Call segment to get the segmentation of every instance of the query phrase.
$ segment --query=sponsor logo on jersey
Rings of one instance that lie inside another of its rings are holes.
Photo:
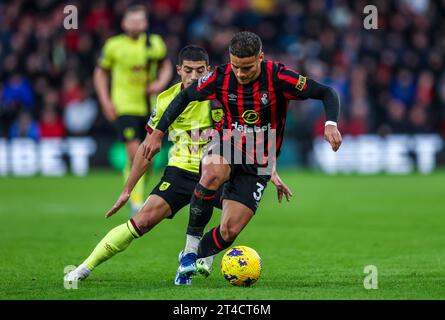
[[[299,75],[298,81],[296,85],[295,86],[296,89],[300,91],[303,91],[304,87],[306,83],[306,77],[305,77],[301,75]]]
[[[232,127],[237,130],[244,133],[263,132],[273,129],[270,123],[266,125],[262,126],[256,126],[250,127],[246,125],[242,125],[237,122],[233,122],[235,123],[232,123]]]
[[[132,72],[137,72],[135,73],[145,71],[145,66],[143,65],[133,65],[131,68]]]
[[[256,111],[252,110],[246,110],[242,115],[242,117],[246,123],[251,124],[252,124],[256,123],[259,119],[259,115]]]
[[[211,116],[214,122],[220,122],[222,120],[224,113],[222,108],[217,108],[219,109],[212,109],[211,112]]]
[[[170,185],[170,183],[168,182],[164,182],[160,185],[159,189],[160,191],[164,191],[168,189]]]

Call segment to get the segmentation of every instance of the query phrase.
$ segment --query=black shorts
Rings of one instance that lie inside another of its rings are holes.
[[[168,218],[172,219],[179,210],[190,204],[190,201],[197,183],[199,182],[199,174],[195,174],[174,166],[167,166],[164,171],[164,174],[159,183],[154,188],[150,194],[154,194],[159,196],[165,200],[170,206],[172,213]],[[222,186],[216,194],[213,205],[215,207],[221,209],[221,202]]]
[[[116,122],[116,126],[118,131],[119,139],[124,142],[132,141],[136,139],[142,141],[145,139],[146,133],[145,127],[148,120],[148,116],[140,116],[122,115],[124,116],[119,116]]]
[[[222,145],[219,141],[208,143],[205,153],[208,154],[217,154],[223,156],[228,163],[231,169],[230,178],[223,186],[222,199],[233,200],[242,203],[252,210],[254,214],[255,214],[268,182],[271,177],[271,168],[258,166],[260,165],[245,163],[246,159],[244,155],[240,163],[235,164],[234,153],[232,148],[231,157],[229,160],[223,152]]]
[[[252,171],[257,169],[250,167],[254,165],[230,164],[231,170],[230,179],[223,186],[222,196],[221,199],[233,200],[242,203],[252,210],[254,214],[255,214],[268,182],[270,180],[270,176],[252,174]]]

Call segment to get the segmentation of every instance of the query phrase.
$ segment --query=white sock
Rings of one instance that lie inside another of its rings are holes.
[[[91,271],[86,265],[82,263],[83,264],[79,265],[76,269],[76,273],[77,272],[82,275],[87,276],[91,273]]]
[[[186,238],[186,243],[184,251],[183,254],[193,253],[197,254],[200,241],[200,238],[195,236],[189,235],[187,233]]]
[[[85,264],[81,264],[73,270],[64,276],[64,280],[67,281],[82,280],[88,277],[91,272],[91,271]]]

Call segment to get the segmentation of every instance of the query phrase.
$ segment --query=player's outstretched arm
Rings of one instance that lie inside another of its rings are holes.
[[[144,143],[150,138],[148,133],[143,143],[140,144],[133,160],[130,174],[126,183],[123,190],[118,199],[112,207],[106,214],[106,218],[110,217],[122,208],[126,204],[130,197],[132,191],[139,180],[148,168],[150,161],[146,160],[143,155],[144,151]]]
[[[196,83],[183,90],[176,96],[165,110],[156,127],[147,139],[143,143],[144,150],[143,157],[147,160],[151,161],[154,155],[160,150],[162,143],[162,139],[165,133],[170,126],[176,119],[185,109],[190,102],[197,100],[199,100],[200,96],[196,94]]]
[[[342,142],[342,137],[337,127],[337,123],[340,110],[340,102],[339,97],[336,91],[331,87],[321,84],[314,80],[307,79],[308,86],[306,92],[302,94],[308,98],[317,99],[322,101],[326,115],[326,122],[324,136],[325,140],[329,142],[334,152],[338,150]]]
[[[342,139],[341,135],[337,128],[337,123],[340,111],[340,101],[337,92],[332,88],[322,84],[314,80],[307,78],[288,68],[282,65],[279,68],[277,75],[278,84],[287,99],[309,99],[307,98],[321,100],[323,104],[326,116],[326,124],[324,137],[330,144],[334,152],[337,151],[341,145]]]

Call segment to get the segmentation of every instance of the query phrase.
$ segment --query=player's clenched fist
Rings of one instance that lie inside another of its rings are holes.
[[[325,140],[329,142],[331,146],[333,151],[336,152],[339,148],[342,142],[342,138],[340,133],[335,125],[326,125],[325,128],[324,136]]]

